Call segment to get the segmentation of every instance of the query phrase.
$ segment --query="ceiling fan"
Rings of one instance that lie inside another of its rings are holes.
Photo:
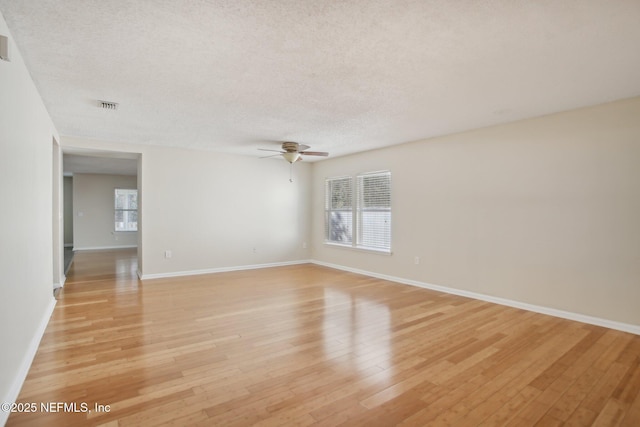
[[[262,149],[261,148],[258,150],[265,151],[270,151],[279,153],[268,156],[263,157],[263,158],[276,156],[281,155],[287,162],[292,163],[303,160],[303,156],[322,156],[326,157],[330,153],[324,152],[305,151],[310,148],[310,146],[293,142],[282,142],[282,150]]]

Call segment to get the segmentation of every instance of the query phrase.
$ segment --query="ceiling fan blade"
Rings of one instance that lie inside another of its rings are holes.
[[[280,150],[266,149],[258,148],[258,150],[263,151],[269,151],[273,152],[282,153],[284,152]]]
[[[269,158],[274,157],[282,155],[278,153],[279,154],[275,154],[266,156],[259,157],[259,159]]]
[[[310,148],[310,146],[302,144],[298,144],[297,151],[300,152],[306,150]]]
[[[321,152],[303,151],[305,152],[300,152],[301,155],[305,155],[320,156],[327,156],[330,154],[327,152]]]

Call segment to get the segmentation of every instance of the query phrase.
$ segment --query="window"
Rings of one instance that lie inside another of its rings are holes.
[[[135,189],[115,189],[115,231],[137,231],[138,205],[137,201],[138,197],[138,191]]]
[[[326,182],[325,221],[326,240],[333,243],[344,244],[352,244],[352,238],[353,213],[352,192],[352,177],[328,178]]]
[[[329,243],[385,252],[390,252],[391,248],[391,175],[389,171],[359,174],[355,178],[345,177],[330,178],[326,180],[325,205],[325,241]],[[355,241],[353,237],[352,230],[356,230]],[[355,183],[355,198],[352,190]]]
[[[358,246],[379,250],[390,251],[391,227],[390,172],[381,172],[357,175],[357,189],[358,193],[357,204],[357,238]]]

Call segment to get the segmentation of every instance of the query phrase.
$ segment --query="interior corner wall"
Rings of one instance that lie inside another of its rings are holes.
[[[640,97],[388,148],[324,161],[313,165],[313,185],[312,256],[314,260],[393,277],[465,291],[638,326],[640,322],[640,122]],[[328,177],[384,169],[392,172],[392,255],[388,256],[325,245],[323,232],[324,180]]]
[[[73,222],[74,250],[101,249],[124,247],[137,247],[137,232],[115,232],[114,201],[114,192],[115,188],[128,189],[137,189],[137,176],[96,174],[74,174],[73,181]]]
[[[59,139],[49,116],[3,18],[0,13],[0,34],[9,36],[11,62],[0,60],[0,192],[4,201],[11,201],[7,208],[0,210],[0,222],[4,227],[0,249],[0,269],[2,276],[0,283],[0,325],[0,340],[2,347],[0,354],[0,402],[11,402],[16,398],[55,302],[53,298],[52,209],[53,194],[52,187],[52,155],[53,139]],[[0,426],[9,414],[0,411]]]

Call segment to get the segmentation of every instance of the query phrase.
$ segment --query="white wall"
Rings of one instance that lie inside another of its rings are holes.
[[[562,310],[640,326],[640,97],[608,104],[334,159],[313,164],[313,185],[312,258],[322,262]],[[324,179],[328,177],[384,169],[392,170],[392,256],[379,255],[323,245],[323,213]],[[414,264],[414,256],[422,258],[419,265]]]
[[[11,62],[0,61],[0,196],[3,201],[3,207],[0,211],[0,223],[4,226],[0,246],[0,269],[2,276],[0,283],[0,340],[2,347],[0,354],[0,402],[11,402],[16,398],[54,304],[52,293],[53,288],[52,239],[52,155],[53,139],[58,138],[55,129],[8,30],[4,19],[0,13],[0,33],[10,38]],[[0,411],[0,426],[5,421],[8,414]]]
[[[63,148],[110,150],[131,153],[141,153],[139,226],[142,273],[144,277],[276,263],[301,261],[309,258],[309,249],[302,248],[303,242],[310,242],[310,195],[310,165],[303,163],[294,164],[294,183],[289,183],[289,164],[280,159],[268,159],[180,149],[109,143],[69,137],[62,139]],[[166,250],[172,251],[172,258],[163,257]]]
[[[94,174],[74,174],[73,181],[73,198],[74,202],[73,213],[73,222],[74,250],[113,248],[122,247],[137,247],[137,232],[116,232],[114,221],[114,192],[115,188],[128,189],[137,189],[137,176]]]

